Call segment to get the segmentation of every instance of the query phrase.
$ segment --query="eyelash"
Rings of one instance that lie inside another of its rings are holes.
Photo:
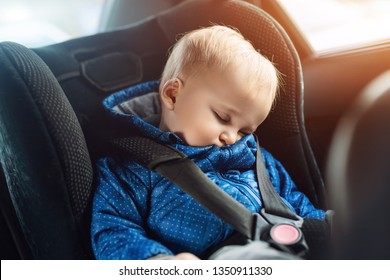
[[[230,121],[230,119],[227,120],[221,117],[217,112],[213,111],[213,112],[217,119],[224,123],[224,124],[228,124]],[[243,136],[250,134],[252,133],[250,132],[248,132],[238,131],[243,134]]]
[[[229,119],[225,119],[220,116],[217,112],[213,111],[215,115],[221,122],[225,123],[229,123]]]

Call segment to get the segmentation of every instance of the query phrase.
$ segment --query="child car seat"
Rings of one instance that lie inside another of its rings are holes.
[[[190,0],[183,3],[158,15],[119,30],[72,40],[62,43],[31,50],[17,44],[8,42],[0,44],[0,156],[3,179],[1,183],[1,208],[22,258],[67,259],[93,258],[89,244],[89,207],[93,191],[93,165],[101,155],[100,136],[118,132],[125,129],[121,124],[110,121],[101,104],[102,100],[112,92],[140,82],[159,79],[170,47],[175,41],[178,34],[213,23],[229,25],[238,28],[244,36],[249,39],[260,52],[272,60],[284,77],[283,86],[274,109],[257,133],[261,144],[271,152],[284,164],[300,190],[304,192],[315,205],[325,206],[323,183],[308,141],[303,120],[303,82],[300,62],[292,43],[281,26],[262,10],[243,1],[227,0]]]
[[[336,258],[351,259],[390,259],[390,224],[388,216],[389,212],[390,182],[389,168],[390,164],[390,150],[389,146],[390,140],[390,70],[378,77],[370,83],[362,93],[357,101],[345,115],[340,122],[335,132],[330,151],[328,162],[327,180],[332,200],[337,213],[336,226],[337,231]]]

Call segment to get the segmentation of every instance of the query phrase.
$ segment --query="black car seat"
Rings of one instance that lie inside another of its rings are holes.
[[[140,82],[159,79],[170,47],[175,41],[178,34],[212,23],[218,23],[236,27],[266,56],[273,61],[284,77],[284,82],[274,110],[257,132],[261,143],[282,162],[298,186],[311,200],[315,205],[325,206],[324,187],[305,130],[303,114],[303,82],[300,62],[294,47],[284,30],[268,15],[260,9],[242,1],[226,0],[190,0],[183,3],[158,15],[119,30],[76,39],[58,44],[31,50],[17,44],[8,42],[0,44],[0,157],[3,176],[1,187],[1,208],[22,258],[67,259],[92,258],[89,241],[90,205],[93,189],[93,165],[102,154],[100,136],[125,130],[121,123],[113,123],[106,114],[101,102],[106,96],[115,91]]]
[[[336,210],[336,237],[337,242],[335,247],[338,258],[349,259],[390,259],[390,222],[389,217],[390,207],[389,203],[390,195],[390,112],[390,70],[377,78],[368,85],[352,108],[345,114],[337,128],[332,142],[328,162],[327,181],[330,191],[332,203]]]

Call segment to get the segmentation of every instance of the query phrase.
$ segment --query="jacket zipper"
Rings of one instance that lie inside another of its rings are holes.
[[[257,208],[258,207],[262,208],[262,204],[259,198],[260,197],[257,197],[253,190],[249,187],[246,188],[240,184],[242,184],[242,182],[235,180],[230,179],[232,178],[228,178],[224,175],[222,173],[216,172],[217,173],[219,178],[224,181],[228,183],[232,183],[230,182],[233,181],[237,183],[234,186],[236,187],[244,193],[248,195],[247,196],[251,201],[253,205]]]

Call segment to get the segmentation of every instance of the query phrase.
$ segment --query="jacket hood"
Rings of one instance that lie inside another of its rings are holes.
[[[158,93],[159,81],[152,81],[136,85],[117,92],[109,96],[103,100],[103,105],[109,112],[115,116],[114,121],[119,118],[125,123],[134,134],[141,135],[172,146],[186,154],[190,158],[194,160],[204,172],[217,169],[219,170],[246,169],[252,167],[255,162],[256,148],[256,142],[253,135],[247,135],[232,145],[228,145],[221,147],[215,145],[203,146],[189,146],[186,142],[173,132],[166,132],[159,129],[159,125],[161,116],[161,105]]]

